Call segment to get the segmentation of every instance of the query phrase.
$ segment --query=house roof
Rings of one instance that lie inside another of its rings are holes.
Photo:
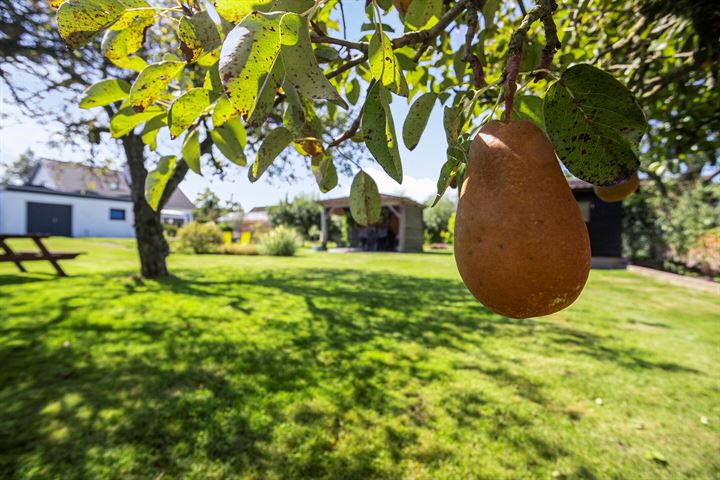
[[[63,194],[75,196],[125,200],[131,200],[131,191],[127,176],[120,171],[102,167],[97,167],[75,162],[68,162],[41,158],[30,177],[29,186],[45,189],[41,191],[35,190],[26,190],[41,193]],[[172,194],[164,208],[179,210],[191,210],[196,207],[178,187]],[[48,171],[55,188],[51,189],[37,184],[37,177],[42,168]]]
[[[101,167],[97,167],[74,162],[67,162],[48,159],[40,159],[31,176],[29,184],[37,185],[37,177],[42,169],[46,170],[54,183],[55,190],[67,193],[93,194],[110,197],[129,196],[131,192],[128,182],[122,172]]]
[[[192,210],[196,208],[195,206],[179,188],[176,188],[173,192],[165,205],[164,205],[163,209],[188,210]]]
[[[382,206],[389,205],[408,205],[417,207],[421,209],[425,209],[425,205],[406,197],[385,194],[381,194],[380,197]],[[339,208],[349,207],[349,197],[345,197],[340,197],[331,199],[321,200],[317,202],[324,207]]]
[[[61,196],[109,200],[126,202],[130,202],[132,201],[129,195],[123,196],[109,196],[99,195],[93,192],[82,193],[62,192],[42,186],[30,185],[16,186],[12,185],[8,185],[0,188],[1,190],[23,192],[44,194]]]

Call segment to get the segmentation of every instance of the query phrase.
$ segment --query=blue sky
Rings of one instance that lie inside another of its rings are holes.
[[[287,196],[291,197],[303,193],[310,193],[322,197],[331,197],[347,194],[352,178],[341,178],[338,187],[324,196],[320,194],[310,173],[299,158],[296,173],[300,180],[293,184],[264,178],[253,184],[248,181],[246,170],[235,166],[230,167],[229,174],[222,181],[209,175],[202,177],[190,171],[180,187],[192,200],[208,186],[223,199],[233,198],[241,203],[246,210],[255,206],[273,204]],[[405,176],[403,184],[399,185],[387,176],[375,163],[369,164],[366,170],[376,181],[382,193],[404,194],[418,200],[423,200],[434,194],[437,175],[445,159],[446,142],[442,124],[442,107],[436,104],[421,142],[412,153],[399,141]],[[53,133],[60,132],[59,126],[43,125],[23,115],[12,103],[7,87],[2,85],[0,89],[0,109],[3,117],[0,121],[0,163],[10,162],[27,149],[31,149],[39,156],[64,160],[85,161],[87,154],[67,148],[50,148],[46,143]],[[355,0],[345,3],[348,39],[358,39],[360,26],[368,21],[363,7],[364,1]],[[401,132],[403,122],[409,107],[405,98],[394,96],[392,108],[397,132]],[[100,160],[115,159],[116,167],[122,167],[122,156],[116,145],[104,145],[99,154]],[[176,154],[180,148],[169,141],[161,142],[159,149],[161,154]],[[396,35],[402,32],[402,26],[394,11],[383,21],[396,28]],[[47,99],[46,107],[65,101],[77,102],[77,99],[67,99],[55,94]],[[460,42],[462,32],[453,32]],[[33,82],[29,77],[22,82]]]

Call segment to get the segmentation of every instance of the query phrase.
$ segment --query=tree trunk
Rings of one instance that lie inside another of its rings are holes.
[[[141,264],[141,275],[145,278],[158,278],[168,276],[166,260],[170,250],[165,239],[159,211],[153,211],[145,199],[144,189],[147,172],[144,163],[144,145],[139,135],[131,133],[122,138],[131,180],[131,192],[134,214],[134,226],[136,237],[136,242]]]

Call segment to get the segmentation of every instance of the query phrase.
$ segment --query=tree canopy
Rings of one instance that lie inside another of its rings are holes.
[[[404,170],[398,147],[400,141],[410,150],[416,147],[433,109],[442,107],[448,146],[447,159],[438,175],[438,200],[449,185],[462,180],[469,141],[479,126],[493,117],[529,118],[545,129],[565,167],[574,175],[601,186],[622,181],[640,167],[660,183],[665,175],[700,175],[717,164],[718,98],[718,38],[713,32],[720,10],[714,2],[626,1],[592,0],[569,4],[540,0],[532,6],[496,0],[414,0],[410,2],[368,1],[359,38],[347,38],[342,0],[278,0],[258,2],[215,0],[207,11],[200,2],[178,2],[170,6],[138,0],[69,0],[49,2],[56,8],[59,33],[70,48],[78,48],[101,37],[100,51],[106,60],[124,71],[137,71],[129,81],[111,76],[90,87],[80,101],[83,107],[118,106],[109,126],[112,135],[120,137],[143,125],[142,139],[153,149],[158,130],[167,129],[171,137],[182,137],[182,149],[168,156],[150,176],[152,192],[183,163],[201,174],[200,156],[219,152],[235,165],[246,166],[252,183],[268,172],[277,157],[292,151],[306,158],[322,193],[338,185],[337,161],[348,157],[347,148],[365,148],[389,176],[401,183]],[[371,223],[378,194],[371,177],[352,183],[351,196],[368,210],[357,215]],[[412,103],[407,118],[394,120],[390,104],[393,100]],[[389,22],[398,10],[404,31],[399,34]],[[157,34],[171,29],[175,36]]]

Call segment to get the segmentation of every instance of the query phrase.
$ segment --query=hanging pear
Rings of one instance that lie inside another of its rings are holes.
[[[471,145],[465,179],[462,186],[456,215],[454,248],[457,267],[466,286],[478,300],[495,313],[514,318],[527,318],[552,314],[572,304],[582,291],[589,273],[591,257],[588,232],[576,202],[561,169],[552,145],[543,132],[532,122],[521,120],[508,123],[492,121],[481,128]]]
[[[636,172],[624,181],[615,185],[609,186],[594,186],[594,190],[597,196],[602,200],[609,203],[622,201],[636,191],[639,186],[639,182],[638,173]]]

